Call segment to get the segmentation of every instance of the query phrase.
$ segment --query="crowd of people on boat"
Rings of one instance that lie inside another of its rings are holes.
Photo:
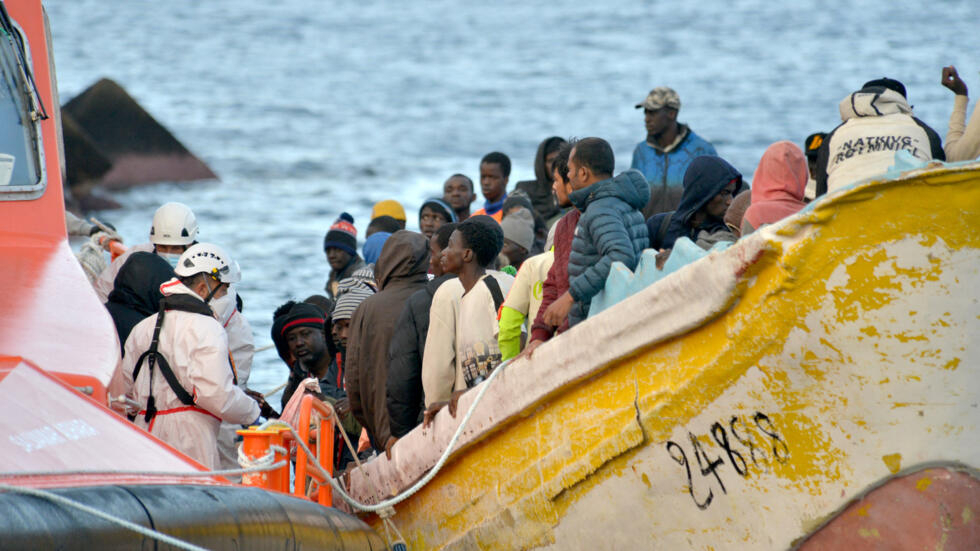
[[[972,160],[980,156],[980,115],[966,123],[967,88],[952,66],[942,71],[942,84],[956,94],[946,140],[913,114],[903,83],[885,78],[870,81],[839,102],[841,125],[827,132],[815,132],[800,142],[776,141],[763,152],[751,184],[704,138],[678,119],[682,100],[671,87],[656,87],[635,107],[642,111],[647,135],[635,147],[630,169],[616,175],[613,148],[602,138],[565,139],[551,136],[540,143],[534,160],[535,178],[510,186],[511,159],[502,152],[487,153],[478,164],[478,185],[462,172],[447,177],[440,193],[417,206],[418,232],[406,229],[407,209],[393,198],[375,203],[362,239],[352,215],[341,211],[324,235],[323,250],[329,271],[323,293],[280,305],[273,314],[271,337],[288,378],[279,411],[246,385],[256,346],[237,289],[242,270],[223,247],[199,240],[195,213],[180,203],[166,203],[154,213],[147,243],[130,247],[93,282],[117,327],[123,360],[109,389],[113,405],[144,429],[210,468],[237,468],[235,430],[266,418],[293,418],[298,399],[309,392],[333,406],[354,451],[337,435],[335,466],[341,470],[358,455],[391,454],[401,438],[445,408],[454,416],[458,397],[486,379],[501,363],[516,357],[532,358],[536,349],[589,317],[591,300],[602,290],[614,261],[635,270],[645,249],[656,251],[659,267],[682,238],[705,250],[736,240],[797,213],[816,197],[887,172],[900,150],[923,162]]]

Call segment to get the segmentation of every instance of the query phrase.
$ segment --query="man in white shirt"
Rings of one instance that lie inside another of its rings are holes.
[[[426,403],[425,424],[429,421],[439,409],[449,403],[451,413],[455,414],[455,401],[462,392],[483,381],[501,361],[501,354],[497,340],[498,325],[497,320],[499,310],[513,282],[513,276],[488,269],[503,246],[503,233],[499,225],[490,217],[478,215],[470,218],[459,225],[450,237],[448,247],[443,250],[441,262],[444,272],[457,274],[461,290],[455,321],[455,333],[453,337],[455,356],[452,372],[444,362],[429,361],[429,347],[445,341],[449,336],[440,331],[441,325],[430,323],[423,363],[422,377]],[[437,307],[436,300],[442,292],[441,287],[433,301],[433,312]],[[446,296],[455,296],[448,287]]]

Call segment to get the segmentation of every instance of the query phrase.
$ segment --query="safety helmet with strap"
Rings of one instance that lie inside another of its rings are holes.
[[[182,253],[175,269],[176,275],[181,278],[187,278],[204,272],[214,281],[227,284],[236,283],[241,280],[241,272],[237,263],[219,246],[209,243],[199,243],[192,246]]]

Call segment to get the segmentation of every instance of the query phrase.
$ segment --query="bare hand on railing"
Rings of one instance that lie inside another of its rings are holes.
[[[535,349],[545,342],[540,340],[535,339],[535,340],[530,341],[517,357],[531,358]]]
[[[448,404],[451,417],[455,418],[457,410],[458,402],[459,398],[466,392],[466,389],[453,392]]]
[[[393,436],[390,436],[387,441],[385,445],[385,454],[387,459],[391,460],[391,451],[394,445],[399,439]]]
[[[425,411],[423,415],[423,427],[428,428],[431,424],[438,411],[444,407],[450,402],[446,401],[442,401],[440,402],[436,402],[430,405]]]

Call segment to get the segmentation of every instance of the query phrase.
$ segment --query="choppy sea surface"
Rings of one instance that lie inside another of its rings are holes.
[[[975,96],[980,90],[980,4],[973,0],[883,2],[831,0],[820,2],[706,1],[500,2],[282,1],[133,2],[97,0],[54,0],[46,2],[53,38],[59,88],[63,103],[103,76],[114,79],[220,175],[220,181],[146,186],[113,195],[125,208],[96,214],[115,224],[130,245],[147,241],[152,212],[165,201],[182,201],[195,209],[201,229],[200,239],[222,244],[243,266],[242,297],[259,346],[270,343],[271,313],[280,302],[322,291],[329,269],[322,251],[322,236],[341,210],[353,213],[362,236],[374,201],[396,197],[406,206],[411,230],[421,199],[441,193],[441,183],[455,171],[477,178],[481,155],[496,149],[507,153],[515,163],[510,183],[532,177],[536,145],[548,135],[604,137],[615,147],[618,171],[629,167],[632,148],[644,138],[642,113],[633,108],[653,86],[670,85],[683,101],[679,116],[749,178],[768,144],[785,138],[799,144],[813,131],[828,131],[839,123],[837,103],[867,80],[887,75],[905,82],[917,115],[945,136],[953,95],[939,84],[941,66],[955,64]],[[249,386],[262,391],[283,382],[288,374],[273,350],[257,353]]]

